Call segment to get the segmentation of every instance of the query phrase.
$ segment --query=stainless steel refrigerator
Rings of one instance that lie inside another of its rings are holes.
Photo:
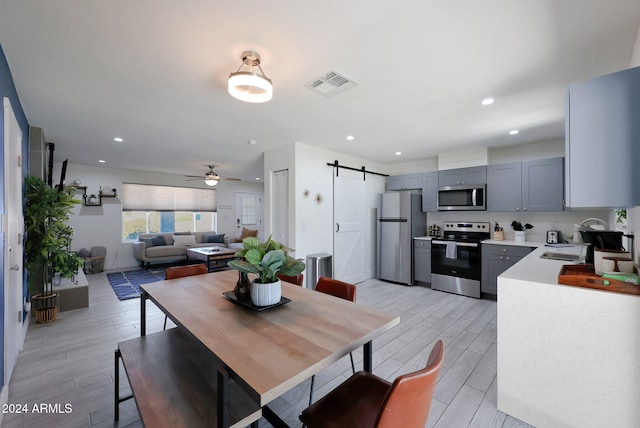
[[[421,210],[421,195],[412,193],[408,191],[388,192],[379,195],[377,252],[378,256],[378,279],[411,285],[414,283],[412,262],[413,238],[417,236],[424,236],[426,232],[426,220],[425,215]]]

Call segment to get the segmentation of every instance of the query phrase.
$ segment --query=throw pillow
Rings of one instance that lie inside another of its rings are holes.
[[[153,238],[152,237],[152,242],[153,246],[163,246],[167,245],[166,241],[164,236],[161,235]]]
[[[203,242],[212,243],[219,243],[224,244],[224,238],[225,234],[212,234],[206,236],[206,241]]]
[[[145,243],[145,248],[149,248],[154,246],[153,241],[154,238],[139,238],[139,241]]]
[[[184,246],[194,245],[196,244],[195,235],[173,235],[174,242],[173,245],[175,246],[179,245]]]
[[[255,230],[247,229],[243,227],[242,230],[239,240],[241,241],[245,238],[250,237],[256,237],[258,232],[258,230]]]

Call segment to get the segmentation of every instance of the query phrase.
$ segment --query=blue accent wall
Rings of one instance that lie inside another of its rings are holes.
[[[0,100],[5,97],[9,98],[13,110],[22,132],[23,140],[22,152],[23,166],[25,173],[28,171],[28,149],[29,125],[18,96],[10,69],[1,44],[0,45]],[[0,214],[5,214],[4,197],[5,180],[4,161],[4,114],[0,114],[0,140],[1,144],[0,151]],[[5,268],[4,249],[5,236],[0,229],[0,240],[3,244],[0,253],[0,289],[0,324],[4,337],[4,301],[5,295],[4,272]],[[4,363],[5,356],[4,341],[0,339],[0,352]],[[0,386],[4,385],[5,381],[4,376],[4,370],[0,369]],[[23,285],[23,295],[26,296],[27,289],[25,282]]]

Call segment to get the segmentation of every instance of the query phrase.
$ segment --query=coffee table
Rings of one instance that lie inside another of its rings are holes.
[[[203,262],[207,265],[208,272],[212,272],[218,270],[227,266],[227,262],[236,258],[235,256],[236,250],[220,247],[204,247],[200,248],[191,248],[187,249],[187,260],[198,260]]]

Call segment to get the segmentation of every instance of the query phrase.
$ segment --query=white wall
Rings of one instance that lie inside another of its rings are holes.
[[[105,261],[105,269],[116,269],[134,267],[139,263],[134,259],[132,243],[122,242],[122,209],[120,198],[103,198],[103,205],[98,207],[89,207],[80,205],[74,208],[74,214],[69,221],[75,232],[72,249],[89,248],[96,246],[103,246],[107,248],[107,255]],[[68,164],[65,182],[70,183],[79,178],[82,185],[88,187],[87,194],[97,194],[100,186],[109,186],[117,189],[119,194],[123,182],[203,188],[210,188],[198,181],[186,181],[183,176],[177,175],[110,168],[105,166],[74,164]],[[234,206],[234,191],[264,192],[262,183],[253,183],[222,181],[215,186],[218,204]],[[218,232],[235,235],[233,209],[229,210],[218,210]],[[61,164],[55,164],[53,177],[59,177]],[[231,217],[227,218],[227,212],[231,212]]]

